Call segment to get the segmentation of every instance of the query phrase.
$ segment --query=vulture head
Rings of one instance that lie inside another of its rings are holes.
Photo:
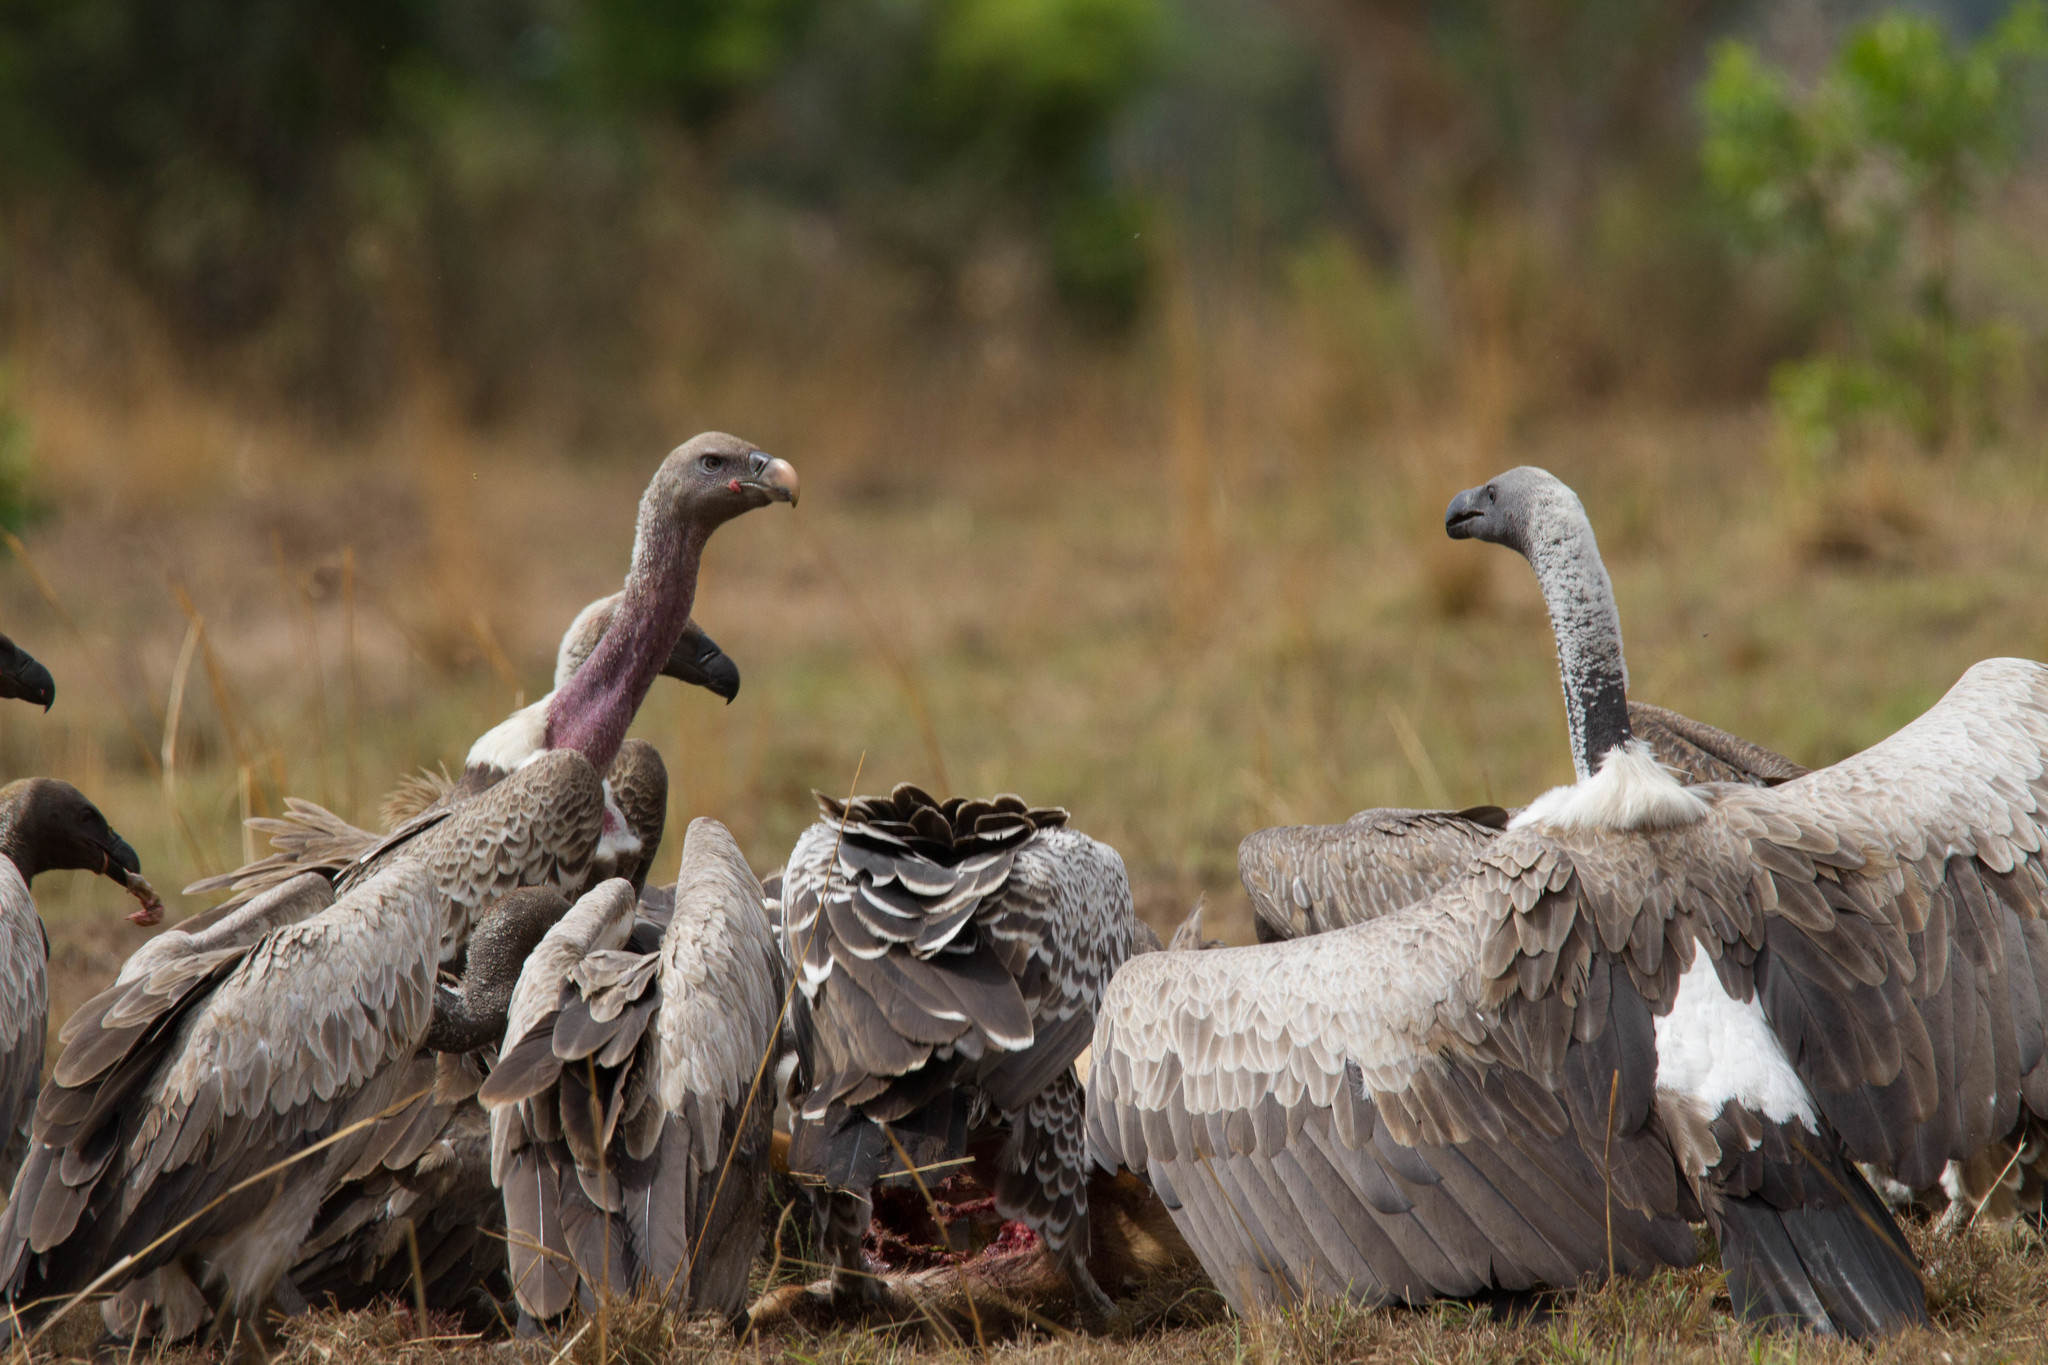
[[[53,703],[55,694],[54,679],[46,667],[4,635],[0,635],[0,698],[20,699],[41,705],[46,712]]]
[[[678,447],[667,456],[643,498],[640,523],[644,534],[649,516],[697,526],[706,532],[741,514],[779,500],[795,505],[801,489],[796,471],[786,461],[767,455],[742,438],[719,432],[705,432]]]
[[[441,986],[423,1045],[436,1052],[461,1053],[502,1041],[513,991],[528,957],[550,929],[570,909],[567,899],[549,888],[527,888],[510,893],[484,909],[471,932],[459,987]]]
[[[661,669],[661,674],[710,691],[730,703],[738,695],[741,674],[735,662],[694,621],[689,619]],[[624,592],[618,592],[592,602],[579,613],[559,645],[553,688],[560,691],[595,649],[614,616]]]
[[[1480,486],[1462,491],[1451,501],[1445,516],[1445,529],[1451,539],[1475,539],[1506,546],[1530,558],[1546,537],[1576,531],[1587,523],[1582,505],[1572,489],[1547,471],[1533,466],[1521,466],[1503,473]]]
[[[545,747],[577,749],[601,771],[608,768],[653,680],[668,667],[689,622],[703,550],[710,534],[727,520],[773,501],[796,503],[801,485],[794,468],[737,437],[715,432],[701,434],[670,453],[643,494],[637,521],[632,564],[613,622],[589,658],[554,695],[546,717]],[[686,669],[699,666],[686,658]]]
[[[109,877],[136,898],[140,906],[127,917],[138,925],[151,926],[161,920],[164,906],[140,871],[139,859],[131,845],[113,830],[99,809],[71,784],[52,778],[30,778],[0,788],[0,852],[13,862],[26,883],[44,871],[78,869]]]

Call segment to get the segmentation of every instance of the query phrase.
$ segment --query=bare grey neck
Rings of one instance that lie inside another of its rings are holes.
[[[1527,544],[1517,546],[1533,567],[1548,608],[1555,639],[1577,776],[1583,780],[1594,773],[1605,754],[1631,738],[1627,709],[1627,678],[1617,606],[1592,528],[1576,495],[1559,482],[1535,495],[1522,523]]]

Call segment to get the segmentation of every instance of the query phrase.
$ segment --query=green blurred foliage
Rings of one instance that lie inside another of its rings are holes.
[[[2027,340],[2009,317],[1961,315],[1956,296],[1957,236],[2012,172],[2021,142],[2034,74],[2048,50],[2048,13],[2037,0],[2025,0],[1975,43],[1958,44],[1930,17],[1902,12],[1882,15],[1851,30],[1824,75],[1804,90],[1742,43],[1723,43],[1700,90],[1705,174],[1728,208],[1731,230],[1747,247],[1792,258],[1820,328],[1818,353],[1782,364],[1772,378],[1772,396],[1800,448],[1811,455],[1831,451],[1846,428],[1871,418],[1900,422],[1930,447],[1983,432],[2018,379]]]
[[[288,294],[320,332],[276,342],[304,353],[298,369],[329,383],[399,290],[433,279],[435,345],[466,353],[462,332],[507,323],[473,276],[516,268],[541,277],[532,313],[557,317],[565,301],[548,276],[599,290],[571,312],[611,312],[637,272],[619,265],[646,251],[639,212],[665,150],[687,145],[700,164],[742,186],[773,180],[859,229],[885,201],[894,220],[922,222],[918,246],[941,272],[959,268],[992,229],[1024,233],[1046,257],[1053,280],[1094,315],[1128,319],[1142,288],[1143,254],[1119,247],[1142,202],[1113,183],[1106,147],[1112,121],[1147,88],[1164,32],[1163,0],[0,0],[0,193],[64,196],[67,213],[96,209],[119,236],[121,253],[188,335],[230,341],[268,327]],[[765,160],[799,169],[750,178],[745,167]],[[390,274],[396,260],[419,257],[406,280]],[[611,260],[608,283],[583,270]]]

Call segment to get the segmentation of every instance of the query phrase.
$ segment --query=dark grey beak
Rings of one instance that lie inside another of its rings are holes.
[[[740,673],[737,666],[712,639],[692,622],[687,626],[662,671],[666,675],[688,684],[705,688],[724,699],[728,704],[737,697],[740,686]]]
[[[1475,536],[1477,523],[1493,509],[1494,497],[1489,487],[1483,485],[1462,491],[1452,499],[1445,514],[1445,530],[1451,539],[1469,539]]]
[[[0,635],[0,698],[20,699],[41,705],[47,711],[54,702],[55,690],[54,680],[47,668],[4,635]]]

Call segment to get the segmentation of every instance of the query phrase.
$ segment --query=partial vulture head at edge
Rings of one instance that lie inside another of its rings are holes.
[[[128,918],[139,925],[152,926],[161,920],[164,906],[140,870],[139,858],[132,846],[114,830],[97,807],[71,784],[54,778],[39,777],[20,780],[0,789],[0,852],[15,864],[26,883],[44,871],[77,869],[92,872],[116,882],[140,903]]]

